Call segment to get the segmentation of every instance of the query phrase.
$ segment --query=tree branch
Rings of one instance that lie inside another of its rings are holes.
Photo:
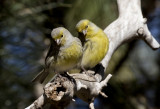
[[[110,42],[109,46],[109,50],[107,54],[103,60],[101,62],[104,67],[105,65],[105,69],[107,68],[109,61],[114,52],[118,47],[124,43],[134,39],[143,39],[151,48],[155,50],[156,49],[160,48],[160,46],[159,44],[151,34],[146,23],[147,19],[142,17],[141,4],[140,0],[117,0],[118,8],[119,12],[119,16],[118,19],[117,19],[107,27],[104,30],[104,31],[108,36]]]
[[[75,95],[90,104],[89,105],[90,109],[94,109],[94,105],[93,103],[95,98],[100,94],[105,97],[108,97],[101,90],[103,89],[102,88],[106,86],[109,80],[112,76],[110,73],[103,81],[102,79],[104,75],[104,73],[113,54],[118,47],[124,43],[129,41],[135,39],[135,38],[142,39],[153,49],[157,49],[160,48],[160,46],[158,42],[153,37],[148,29],[146,22],[146,18],[143,18],[140,6],[141,4],[140,0],[117,0],[119,15],[118,19],[117,19],[107,27],[106,27],[104,31],[107,35],[109,39],[109,49],[105,57],[102,61],[101,64],[97,65],[93,71],[87,71],[87,73],[79,74],[68,74],[71,76],[68,76],[64,74],[60,74],[56,75],[52,81],[47,84],[44,88],[44,92],[45,98],[43,95],[39,98],[26,109],[35,109],[39,106],[43,107],[46,103],[50,103],[52,104],[58,109],[62,109],[66,107],[73,99],[74,94]],[[40,104],[38,106],[36,104]]]
[[[34,101],[31,105],[25,108],[26,109],[38,109],[43,107],[46,102],[46,99],[44,95],[41,95],[38,99]]]
[[[57,109],[63,109],[72,101],[74,101],[73,96],[75,95],[90,104],[91,109],[94,109],[94,104],[93,106],[94,98],[100,94],[101,95],[105,97],[108,97],[101,91],[103,87],[107,86],[107,83],[112,76],[110,73],[102,82],[97,82],[96,77],[95,79],[94,75],[78,74],[71,74],[69,78],[68,75],[64,74],[57,74],[53,80],[45,85],[44,90],[44,94],[42,95],[29,106],[26,108],[24,109],[37,109],[42,108],[45,104],[49,103],[53,105]],[[92,73],[92,71],[88,71],[88,72]]]

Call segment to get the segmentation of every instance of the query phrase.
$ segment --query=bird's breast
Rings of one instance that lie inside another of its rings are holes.
[[[109,44],[108,39],[106,35],[102,33],[98,33],[93,37],[89,38],[89,41],[86,42],[84,48],[85,46],[84,51],[81,64],[84,68],[92,68],[100,62],[105,56],[108,50],[108,48]]]
[[[53,67],[54,66],[56,71],[60,72],[69,70],[77,65],[77,64],[80,60],[82,53],[82,47],[78,44],[75,42],[72,43],[72,44],[65,48],[60,51],[57,58],[56,62],[53,63]]]

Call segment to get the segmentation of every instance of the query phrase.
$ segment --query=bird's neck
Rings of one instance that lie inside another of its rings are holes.
[[[86,35],[86,40],[89,39],[91,39],[97,35],[101,32],[101,30],[97,28],[93,28],[89,30],[88,31]]]

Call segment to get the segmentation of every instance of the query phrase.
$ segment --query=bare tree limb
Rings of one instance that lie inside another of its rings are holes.
[[[148,29],[146,22],[147,22],[147,19],[143,17],[141,9],[141,1],[139,0],[117,0],[118,8],[119,12],[119,16],[118,19],[117,19],[107,27],[106,27],[104,31],[108,36],[110,42],[109,46],[109,50],[105,57],[102,61],[102,64],[105,68],[106,69],[108,65],[110,59],[114,52],[118,47],[124,43],[134,39],[143,39],[151,48],[155,50],[156,49],[160,48],[160,45],[151,34],[149,30]]]
[[[35,104],[40,104],[40,108],[47,103],[53,104],[58,109],[62,109],[66,107],[73,99],[74,94],[75,95],[83,100],[89,104],[90,109],[94,109],[94,105],[93,103],[95,98],[100,94],[105,97],[108,97],[102,92],[102,88],[106,86],[109,80],[112,76],[110,73],[103,81],[102,79],[104,75],[105,70],[106,70],[111,57],[117,48],[124,43],[134,39],[143,39],[152,49],[156,49],[160,48],[160,44],[156,41],[149,31],[146,23],[147,19],[142,16],[141,8],[141,4],[140,0],[117,0],[118,7],[119,13],[119,17],[107,27],[106,27],[104,31],[107,35],[109,39],[109,49],[105,57],[102,61],[101,64],[97,65],[95,69],[92,71],[87,71],[87,73],[79,74],[69,74],[70,76],[59,74],[55,76],[53,80],[44,87],[44,92],[45,98],[43,95],[39,98],[26,109],[37,109],[37,105]]]
[[[42,95],[29,106],[25,109],[37,109],[42,108],[45,104],[49,103],[53,105],[57,109],[63,109],[72,101],[74,101],[73,96],[75,95],[85,101],[88,102],[91,109],[94,109],[94,104],[93,106],[94,98],[100,94],[103,96],[108,97],[101,91],[103,87],[107,86],[107,83],[112,76],[110,73],[102,82],[97,82],[96,78],[92,75],[80,74],[77,76],[77,74],[74,74],[70,75],[71,77],[66,76],[68,75],[62,74],[57,74],[53,80],[45,85],[44,90],[44,94]],[[83,76],[82,77],[82,78],[79,77]]]
[[[45,103],[46,99],[44,95],[41,95],[38,99],[34,101],[31,105],[25,108],[26,109],[38,109],[43,107]]]

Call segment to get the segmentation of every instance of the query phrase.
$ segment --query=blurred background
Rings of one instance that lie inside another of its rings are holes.
[[[103,29],[118,17],[118,14],[116,0],[0,0],[0,109],[22,109],[31,104],[39,95],[43,90],[41,86],[31,83],[31,81],[36,74],[41,71],[44,65],[44,58],[50,43],[50,33],[52,29],[61,26],[66,27],[74,36],[78,36],[74,29],[77,22],[82,19],[89,19]],[[124,109],[160,109],[160,50],[153,51],[144,41],[138,40],[134,40],[129,43],[122,45],[113,55],[108,67],[106,74],[111,73],[113,76],[107,87],[102,90],[109,96],[107,99],[100,96],[95,100],[95,105],[96,109],[115,109],[119,108]],[[148,18],[148,25],[152,34],[160,44],[160,0],[142,0],[142,9],[144,16]],[[76,97],[76,102],[69,105],[67,109],[88,109],[88,105]]]

